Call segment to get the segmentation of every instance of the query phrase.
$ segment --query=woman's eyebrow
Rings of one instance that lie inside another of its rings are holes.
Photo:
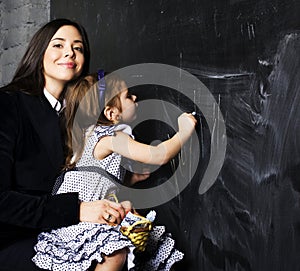
[[[65,38],[61,38],[57,37],[58,38],[54,38],[50,41],[60,40],[61,41],[66,41],[66,39]],[[75,40],[72,42],[79,43],[83,43],[83,41],[81,40]]]

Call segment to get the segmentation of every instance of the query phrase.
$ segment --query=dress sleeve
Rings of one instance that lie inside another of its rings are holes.
[[[24,192],[24,190],[17,188],[14,183],[15,165],[15,155],[18,137],[19,118],[18,107],[16,100],[12,95],[0,91],[0,211],[0,223],[3,224],[17,226],[25,228],[44,229],[59,227],[77,223],[79,219],[79,208],[78,195],[75,193],[54,196],[48,195],[34,195]],[[25,179],[22,183],[27,184]]]
[[[129,125],[125,124],[116,124],[118,125],[104,126],[100,125],[95,127],[94,130],[94,135],[98,142],[102,137],[107,136],[114,136],[116,131],[121,131],[127,134],[133,138],[135,137],[132,134],[132,129]]]
[[[110,126],[105,126],[99,125],[94,128],[94,135],[96,138],[98,142],[102,137],[107,136],[111,136],[115,135],[114,128],[115,130],[115,126],[114,125]]]
[[[133,133],[132,135],[132,130],[131,126],[130,126],[126,124],[118,124],[117,126],[116,124],[114,131],[121,131],[127,134],[133,138],[134,138]]]

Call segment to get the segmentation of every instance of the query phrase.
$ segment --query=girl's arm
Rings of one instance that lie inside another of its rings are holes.
[[[183,113],[178,119],[178,125],[179,129],[177,133],[171,138],[163,142],[156,146],[147,145],[136,141],[126,134],[122,132],[116,132],[116,136],[111,136],[102,138],[97,144],[95,149],[94,154],[97,159],[102,159],[109,154],[113,152],[119,153],[123,156],[136,161],[148,164],[159,165],[165,164],[179,152],[183,144],[188,140],[192,133],[196,124],[196,120],[191,114]]]

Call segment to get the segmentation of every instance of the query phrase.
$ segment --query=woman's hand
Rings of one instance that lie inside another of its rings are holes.
[[[132,211],[132,203],[129,201],[124,201],[120,203],[124,209],[125,213],[125,216],[128,212]]]
[[[80,207],[79,221],[83,222],[87,222],[113,224],[120,224],[121,221],[125,216],[127,209],[128,211],[129,205],[127,202],[122,205],[122,203],[118,203],[104,199],[90,202],[81,202]],[[131,202],[130,204],[130,210],[131,208]]]

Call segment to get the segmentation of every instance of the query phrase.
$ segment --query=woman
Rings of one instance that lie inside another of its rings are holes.
[[[105,200],[89,202],[79,202],[77,193],[69,193],[52,196],[50,194],[56,177],[59,173],[64,160],[62,135],[60,131],[57,111],[62,107],[60,103],[67,84],[76,78],[87,75],[89,64],[89,45],[85,30],[77,23],[64,19],[58,19],[48,23],[37,32],[32,39],[11,83],[1,89],[0,94],[0,215],[0,260],[1,270],[38,270],[31,261],[34,252],[33,247],[36,242],[38,233],[45,230],[71,225],[83,221],[101,223],[105,223],[109,214],[110,221],[119,223],[124,216],[124,210],[120,204]]]

